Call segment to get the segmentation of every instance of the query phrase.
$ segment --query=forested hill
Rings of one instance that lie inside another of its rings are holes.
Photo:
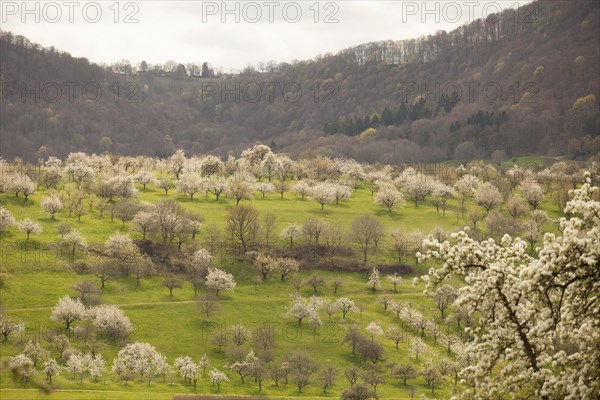
[[[104,152],[166,156],[178,148],[186,149],[186,154],[205,153],[224,155],[260,142],[295,156],[323,155],[352,157],[363,161],[388,163],[479,158],[541,154],[587,158],[599,153],[600,45],[600,3],[596,1],[537,1],[516,12],[512,10],[464,25],[458,29],[412,40],[368,43],[303,62],[260,65],[259,69],[247,68],[241,74],[214,76],[209,69],[169,62],[164,65],[118,63],[112,66],[100,66],[50,48],[43,48],[7,31],[0,35],[0,77],[2,81],[2,101],[0,105],[1,156],[8,159],[18,156],[34,161],[38,154],[63,156],[71,151]]]

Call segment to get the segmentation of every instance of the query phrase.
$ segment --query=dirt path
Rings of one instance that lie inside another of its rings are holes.
[[[112,305],[116,305],[122,308],[125,308],[129,306],[159,305],[170,304],[186,304],[195,303],[195,300],[183,300],[179,301],[166,301],[150,302],[128,303],[122,303],[110,304]],[[37,311],[50,309],[54,306],[45,306],[43,307],[33,307],[17,308],[13,308],[5,307],[5,311],[18,312]]]

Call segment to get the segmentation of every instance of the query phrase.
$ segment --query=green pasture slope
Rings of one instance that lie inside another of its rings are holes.
[[[412,275],[405,278],[396,295],[387,279],[375,294],[367,286],[365,273],[319,272],[329,284],[336,278],[343,278],[343,285],[336,295],[349,297],[367,307],[362,316],[353,313],[343,322],[337,313],[330,322],[324,312],[321,316],[325,326],[316,334],[306,323],[301,326],[283,316],[289,303],[289,294],[295,290],[288,281],[282,282],[274,275],[258,286],[252,281],[256,274],[250,265],[241,263],[229,256],[222,257],[215,255],[216,266],[233,273],[238,283],[236,291],[219,295],[219,312],[207,321],[199,314],[191,285],[187,282],[170,297],[159,276],[143,279],[137,288],[134,278],[121,278],[108,283],[101,295],[103,303],[119,305],[136,326],[131,340],[151,343],[171,361],[179,355],[188,355],[197,360],[206,352],[213,367],[223,370],[231,343],[221,352],[210,343],[210,338],[217,329],[229,329],[236,323],[252,326],[267,324],[273,327],[276,343],[273,355],[276,362],[281,362],[284,353],[299,350],[306,351],[322,366],[332,365],[341,370],[335,384],[324,394],[317,379],[299,395],[293,384],[275,386],[271,380],[265,380],[262,393],[250,377],[242,385],[236,373],[227,372],[231,380],[221,385],[219,395],[263,395],[273,398],[306,398],[339,397],[339,393],[349,386],[343,375],[343,368],[362,364],[359,356],[352,356],[349,346],[340,343],[347,325],[357,323],[364,327],[371,321],[379,321],[384,328],[398,321],[392,313],[386,312],[375,300],[384,293],[410,303],[432,319],[439,315],[432,301],[422,294],[423,286],[412,286]],[[45,250],[45,244],[57,241],[56,225],[67,222],[82,232],[89,243],[101,243],[117,230],[129,232],[127,224],[122,230],[120,221],[111,222],[109,217],[100,218],[96,211],[82,217],[81,222],[63,212],[54,221],[40,210],[40,200],[46,193],[41,189],[25,203],[23,198],[6,193],[0,195],[0,201],[18,220],[29,216],[42,224],[45,232],[31,238],[25,247],[24,236],[14,227],[0,235],[2,272],[7,275],[5,284],[0,290],[0,305],[7,316],[25,321],[28,327],[24,338],[43,338],[58,327],[49,320],[51,307],[65,294],[76,295],[68,286],[82,279],[97,280],[92,275],[78,275],[69,268],[69,255]],[[262,213],[272,212],[277,218],[277,234],[290,222],[300,223],[311,217],[321,218],[348,230],[354,218],[364,215],[375,215],[388,229],[401,228],[410,231],[417,229],[427,233],[437,226],[452,230],[470,224],[461,215],[456,201],[451,201],[444,217],[426,202],[416,208],[409,201],[404,208],[390,213],[374,204],[370,191],[359,187],[350,200],[334,205],[326,205],[324,212],[316,202],[301,199],[293,193],[286,193],[283,200],[278,194],[256,195],[252,203]],[[170,399],[175,394],[193,394],[192,387],[178,377],[172,386],[158,377],[149,384],[138,379],[126,384],[107,373],[107,379],[96,383],[85,377],[82,384],[64,372],[52,380],[60,390],[48,396],[57,399]],[[386,374],[387,382],[376,390],[381,398],[404,398],[434,397],[422,377],[410,381],[408,386],[389,376],[388,363],[411,363],[407,340],[396,350],[390,340],[379,338],[385,347],[385,361],[376,365],[379,371]],[[215,223],[222,225],[226,211],[235,206],[235,201],[222,197],[218,202],[212,197],[197,196],[192,200],[172,190],[167,197],[159,188],[149,187],[144,191],[140,188],[139,199],[153,202],[172,197],[186,208],[203,216],[206,224]],[[12,381],[6,371],[0,374],[0,399],[35,399],[48,397]],[[369,263],[391,263],[397,260],[387,236],[377,252],[370,253]],[[432,353],[416,362],[421,369],[426,361],[436,363],[448,355],[445,349],[427,338]],[[106,357],[108,370],[120,346],[101,340],[96,348]],[[21,351],[18,340],[13,339],[0,347],[0,356],[11,356]],[[218,394],[205,376],[199,380],[197,393]],[[454,389],[453,382],[448,378],[442,387],[435,389],[435,396],[448,397]],[[543,207],[553,219],[559,215],[556,204],[547,199]],[[431,265],[416,265],[412,257],[407,262],[416,267],[417,275],[424,274]],[[329,286],[320,291],[320,295],[333,298],[333,289]],[[74,340],[72,346],[88,351],[84,342]],[[304,287],[301,292],[306,296],[312,295],[312,288]],[[298,274],[305,279],[313,272],[304,271]],[[418,333],[405,326],[409,337]],[[202,232],[196,240],[203,241]]]

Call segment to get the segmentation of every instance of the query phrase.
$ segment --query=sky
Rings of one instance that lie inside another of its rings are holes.
[[[152,64],[175,60],[179,62],[200,64],[205,61],[215,67],[228,71],[238,70],[250,65],[273,60],[277,62],[311,59],[320,54],[335,53],[342,49],[373,41],[410,39],[444,30],[450,31],[463,24],[502,10],[511,9],[515,14],[515,24],[533,7],[528,1],[386,1],[364,0],[326,1],[307,0],[285,1],[163,1],[144,0],[140,1],[12,1],[0,0],[0,28],[23,36],[46,47],[51,46],[97,63],[110,63],[125,59],[135,64],[143,60]],[[519,3],[521,12],[515,11]]]

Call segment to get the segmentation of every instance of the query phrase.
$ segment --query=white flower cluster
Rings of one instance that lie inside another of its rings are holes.
[[[460,289],[456,305],[479,317],[478,325],[472,330],[473,340],[465,345],[465,352],[472,355],[471,362],[462,369],[461,376],[466,389],[458,398],[479,399],[518,395],[546,400],[563,399],[568,400],[595,399],[600,397],[600,270],[600,201],[594,200],[599,188],[592,187],[588,174],[582,188],[572,191],[572,199],[566,205],[565,211],[571,218],[561,218],[559,224],[562,235],[546,234],[536,259],[527,254],[527,243],[519,238],[504,236],[499,244],[491,239],[479,242],[471,238],[464,232],[453,235],[453,244],[438,241],[431,237],[425,241],[425,250],[420,259],[434,258],[442,260],[442,267],[430,269],[427,290],[437,286],[452,275],[463,277],[467,285]]]

